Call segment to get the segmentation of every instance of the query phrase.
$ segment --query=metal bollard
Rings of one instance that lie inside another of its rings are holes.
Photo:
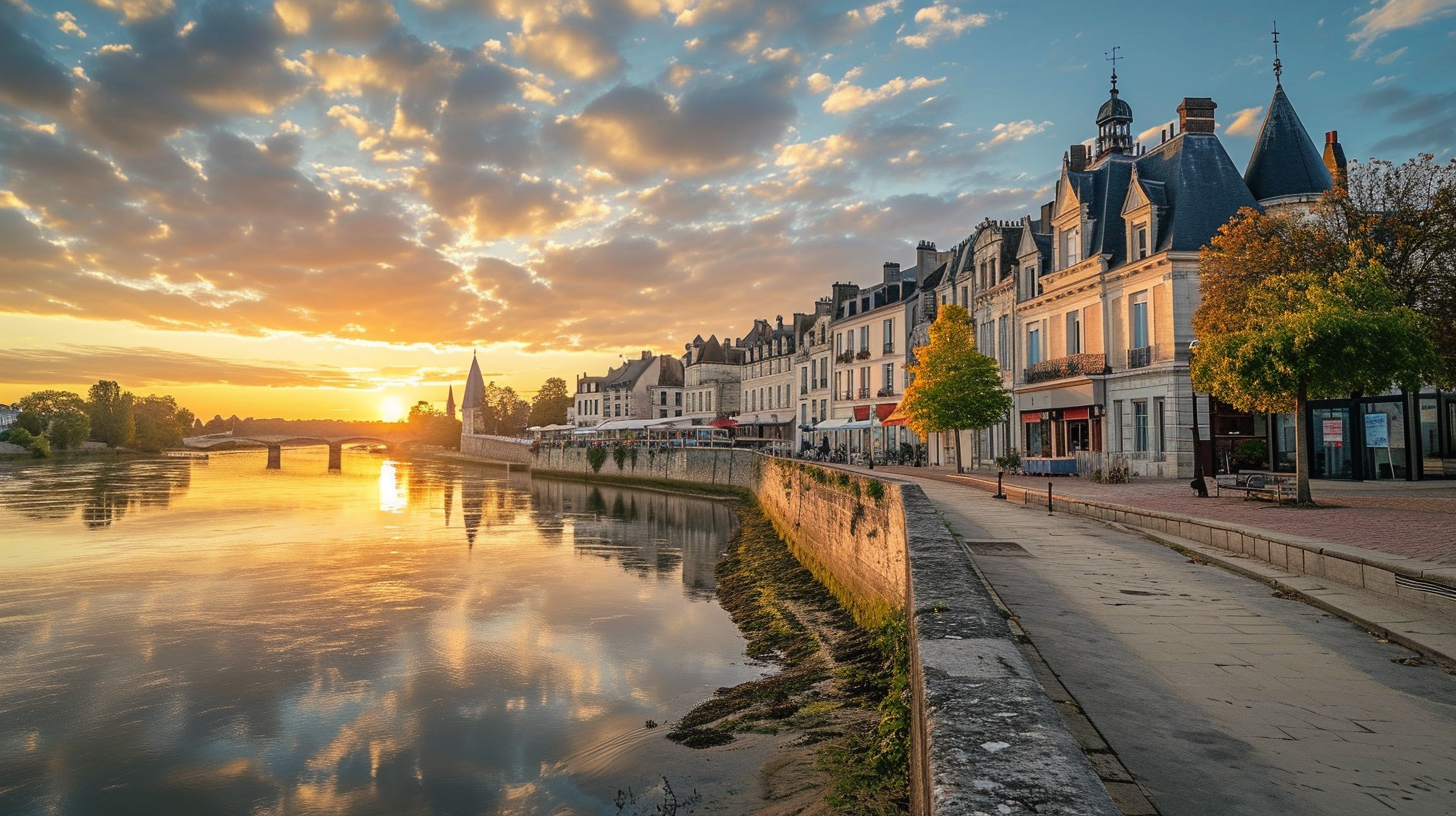
[[[1049,515],[1053,514],[1053,508],[1052,487],[1053,483],[1049,481],[1048,483],[1047,496],[1047,506]]]
[[[998,481],[996,493],[991,497],[994,499],[1005,500],[1007,497],[1004,492],[1002,484],[1002,480],[1004,475],[1004,471],[998,471]]]

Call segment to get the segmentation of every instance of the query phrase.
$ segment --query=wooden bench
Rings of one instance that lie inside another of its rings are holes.
[[[1295,500],[1296,492],[1290,479],[1286,476],[1260,472],[1243,472],[1236,474],[1215,475],[1215,496],[1220,496],[1223,490],[1242,492],[1244,499],[1255,498],[1270,498],[1278,502]]]

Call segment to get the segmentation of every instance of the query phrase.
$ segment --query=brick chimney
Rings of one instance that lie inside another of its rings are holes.
[[[1338,137],[1338,131],[1328,131],[1326,135],[1326,141],[1323,154],[1323,160],[1329,171],[1336,186],[1342,188],[1346,186],[1347,172],[1347,161]]]
[[[1086,169],[1088,158],[1088,150],[1086,145],[1080,144],[1075,144],[1070,146],[1065,160],[1068,172],[1082,172]]]
[[[917,246],[916,265],[917,269],[916,280],[922,281],[935,269],[936,245],[933,241],[925,240],[920,240]]]
[[[1187,133],[1214,133],[1216,124],[1215,115],[1217,104],[1210,98],[1190,98],[1184,99],[1177,109],[1179,116],[1179,131]]]
[[[887,285],[896,284],[900,283],[902,278],[900,264],[893,262],[885,262],[883,265],[883,283]]]

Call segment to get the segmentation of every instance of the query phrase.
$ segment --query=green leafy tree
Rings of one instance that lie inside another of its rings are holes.
[[[563,378],[551,377],[544,382],[541,388],[532,399],[528,421],[529,426],[542,426],[565,423],[568,409],[572,403],[572,397]]]
[[[426,401],[420,401],[410,409],[407,420],[411,435],[423,440],[429,444],[458,449],[462,424],[460,420],[449,417]]]
[[[486,385],[479,410],[481,419],[480,432],[489,435],[514,436],[521,434],[528,425],[530,404],[519,397],[513,389],[508,386],[498,386],[492,381]]]
[[[193,414],[185,408],[180,407],[172,396],[150,395],[135,402],[133,406],[134,424],[135,431],[133,444],[139,449],[154,452],[181,445],[182,440],[192,427],[194,420]]]
[[[1013,401],[1004,388],[999,369],[995,361],[977,351],[968,312],[960,305],[948,304],[941,307],[929,330],[930,344],[914,349],[915,360],[908,369],[913,378],[898,409],[907,416],[909,427],[923,438],[934,432],[954,432],[957,468],[961,467],[960,430],[982,430],[1003,421]]]
[[[24,448],[29,448],[36,437],[32,432],[25,428],[12,425],[8,430],[6,437],[6,441],[11,444]]]
[[[112,447],[125,447],[132,444],[135,436],[134,396],[129,392],[123,391],[116,381],[99,381],[89,388],[86,409],[91,421],[91,429],[94,437]]]
[[[1379,160],[1351,164],[1345,186],[1336,188],[1325,195],[1317,212],[1332,244],[1348,253],[1373,260],[1388,269],[1390,286],[1399,303],[1430,318],[1434,339],[1442,364],[1433,382],[1456,388],[1456,159],[1440,163],[1427,153],[1400,164]]]
[[[1287,256],[1302,246],[1336,245],[1316,220],[1289,213],[1264,214],[1248,210],[1222,229],[1202,254],[1200,272],[1203,301],[1193,319],[1199,344],[1190,364],[1193,384],[1241,410],[1296,413],[1297,502],[1311,504],[1307,461],[1312,438],[1305,410],[1308,400],[1384,391],[1394,384],[1414,389],[1440,365],[1431,340],[1430,319],[1399,303],[1385,268],[1354,253],[1339,267],[1340,251],[1320,251],[1305,257],[1310,266],[1294,266]],[[1270,246],[1270,241],[1289,240],[1285,246]]]
[[[40,390],[21,398],[18,404],[23,411],[16,421],[37,436],[45,435],[56,448],[67,449],[78,445],[90,435],[90,422],[85,402],[80,396],[72,392],[53,390]]]

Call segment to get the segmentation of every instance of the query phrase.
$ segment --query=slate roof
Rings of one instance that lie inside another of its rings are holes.
[[[1156,251],[1198,251],[1242,206],[1256,207],[1256,202],[1216,135],[1209,133],[1184,132],[1137,159],[1139,177],[1147,182],[1160,183],[1164,209],[1160,215]],[[1154,197],[1155,185],[1149,184],[1144,187],[1156,207],[1160,202]]]
[[[1249,189],[1257,200],[1263,201],[1284,196],[1321,193],[1331,188],[1333,181],[1320,153],[1310,138],[1281,85],[1277,85],[1265,121],[1243,177]]]
[[[484,381],[477,359],[473,356],[463,396],[462,409],[470,409],[479,407],[483,404],[484,390]]]
[[[923,290],[927,291],[932,290],[941,284],[945,279],[949,266],[950,262],[943,263],[928,275],[922,285]]]

